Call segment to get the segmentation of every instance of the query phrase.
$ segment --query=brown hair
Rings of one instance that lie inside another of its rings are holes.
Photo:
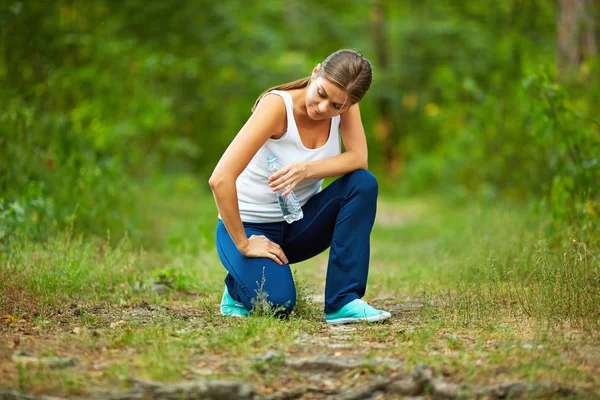
[[[366,93],[370,86],[372,81],[372,68],[370,62],[355,50],[337,50],[324,60],[318,73],[319,76],[324,78],[344,90],[348,92],[354,103],[359,102]],[[262,96],[273,90],[281,90],[285,91],[307,87],[312,79],[309,77],[301,79],[270,88],[263,92],[256,101],[252,109],[254,112]]]

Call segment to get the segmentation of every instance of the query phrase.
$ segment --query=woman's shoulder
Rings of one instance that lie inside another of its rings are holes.
[[[254,117],[265,121],[275,133],[272,137],[276,138],[284,134],[287,130],[287,114],[285,100],[279,95],[277,93],[269,92],[262,97],[254,113]]]
[[[284,99],[279,91],[271,91],[264,94],[260,100],[258,104],[255,113],[262,109],[263,112],[272,112],[285,114],[286,104]]]

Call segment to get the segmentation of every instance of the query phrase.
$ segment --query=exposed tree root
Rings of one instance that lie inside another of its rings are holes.
[[[513,382],[476,388],[470,388],[446,381],[435,376],[431,368],[419,365],[411,374],[401,374],[389,377],[375,376],[368,383],[342,391],[309,386],[299,389],[279,391],[268,395],[256,395],[251,385],[237,382],[206,380],[200,380],[171,383],[152,382],[132,379],[133,389],[120,393],[70,398],[80,400],[92,398],[96,400],[136,400],[141,399],[166,400],[207,398],[241,400],[253,399],[274,400],[288,400],[316,396],[320,398],[352,400],[367,399],[382,394],[410,397],[416,397],[427,395],[434,399],[476,398],[481,399],[514,399],[530,397],[576,397],[581,396],[592,399],[600,399],[597,394],[562,386],[552,382],[525,383],[521,382]],[[283,366],[305,373],[332,373],[369,366],[368,363],[349,360],[316,358],[318,359],[307,359],[285,360]],[[32,395],[13,390],[0,390],[0,400],[62,400],[57,397]]]
[[[70,399],[82,400],[92,398],[96,400],[174,400],[208,398],[220,399],[246,400],[255,398],[252,387],[248,384],[233,382],[200,380],[175,383],[167,383],[151,382],[136,380],[130,380],[134,385],[134,389],[121,393],[105,395],[78,397],[70,397]],[[61,400],[61,398],[45,396],[36,396],[30,395],[12,390],[14,391],[0,391],[0,400]]]
[[[524,398],[534,395],[538,397],[549,397],[558,398],[563,397],[582,396],[593,399],[600,399],[600,395],[593,393],[585,392],[562,386],[552,382],[541,382],[529,384],[518,382],[513,382],[471,389],[443,380],[434,376],[432,370],[424,366],[419,366],[410,376],[402,375],[385,379],[378,378],[373,382],[336,394],[334,398],[342,398],[346,400],[355,400],[368,398],[382,392],[395,394],[408,397],[414,397],[428,394],[434,399],[476,398],[481,399],[511,399]]]

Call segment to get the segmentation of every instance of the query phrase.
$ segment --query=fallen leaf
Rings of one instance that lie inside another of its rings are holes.
[[[14,321],[16,319],[12,316],[10,315],[6,315],[2,317],[2,321],[6,323],[10,323]]]

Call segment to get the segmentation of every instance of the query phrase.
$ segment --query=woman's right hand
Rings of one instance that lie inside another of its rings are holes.
[[[280,265],[286,264],[289,262],[283,251],[279,245],[271,241],[263,235],[252,235],[248,240],[246,246],[245,246],[239,250],[244,256],[254,258],[259,258],[263,257],[271,259]]]

